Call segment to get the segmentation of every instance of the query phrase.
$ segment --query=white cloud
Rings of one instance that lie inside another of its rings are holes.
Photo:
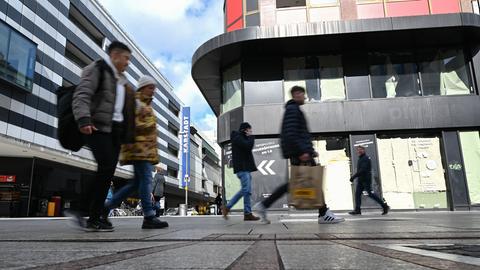
[[[136,42],[172,84],[177,95],[184,104],[191,107],[193,121],[203,133],[215,139],[216,118],[191,77],[191,58],[198,47],[209,39],[223,32],[223,0],[100,0],[100,2],[123,28]]]

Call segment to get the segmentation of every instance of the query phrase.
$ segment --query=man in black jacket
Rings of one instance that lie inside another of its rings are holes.
[[[234,130],[231,134],[232,150],[232,157],[234,172],[241,181],[241,190],[228,202],[227,206],[222,207],[223,218],[228,219],[228,214],[231,208],[243,197],[244,201],[244,221],[256,221],[260,219],[252,214],[251,205],[251,179],[252,181],[251,173],[257,170],[252,152],[254,145],[254,138],[252,135],[252,128],[250,124],[245,122],[241,124],[238,132]]]
[[[364,146],[357,146],[357,153],[359,157],[357,165],[357,171],[350,179],[351,182],[353,182],[355,178],[358,178],[356,187],[355,196],[355,210],[348,213],[354,215],[361,215],[361,198],[363,191],[367,191],[369,197],[376,201],[376,202],[382,206],[383,210],[382,216],[388,214],[390,207],[372,191],[371,184],[372,184],[371,163],[371,159],[366,155]]]
[[[281,141],[281,146],[284,157],[290,159],[291,166],[298,166],[302,165],[311,166],[317,165],[314,159],[318,154],[315,152],[305,116],[300,108],[305,102],[305,88],[298,86],[294,86],[291,90],[292,99],[286,103],[285,110],[280,137]],[[287,182],[276,189],[270,197],[255,205],[254,209],[259,213],[263,223],[270,223],[266,216],[266,211],[274,202],[287,193],[289,184]],[[336,216],[325,206],[319,209],[318,223],[339,223],[344,221],[344,219]]]

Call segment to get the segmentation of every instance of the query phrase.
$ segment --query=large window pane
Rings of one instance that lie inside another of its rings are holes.
[[[473,92],[469,67],[464,55],[463,50],[459,49],[441,49],[433,51],[424,51],[419,53],[421,60],[420,66],[421,70],[422,82],[424,95],[467,95]]]
[[[480,204],[480,166],[478,166],[480,163],[480,135],[478,131],[473,132],[460,132],[460,136],[462,152],[463,156],[465,169],[469,192],[470,200],[472,204]]]
[[[320,87],[318,79],[320,75],[319,65],[318,58],[314,56],[310,56],[306,57],[302,57],[288,58],[284,59],[284,78],[285,82],[284,86],[286,95],[285,96],[286,101],[292,98],[289,92],[291,88],[296,85],[306,88],[306,96],[307,100],[312,102],[320,100]]]
[[[17,34],[12,32],[10,41],[10,45],[8,55],[8,61],[9,65],[7,73],[9,77],[11,77],[15,83],[28,89],[32,88],[34,68],[35,54],[35,46],[30,42],[23,37]]]
[[[10,31],[6,25],[0,23],[0,74],[5,74],[6,72],[5,67],[6,69],[8,51],[10,36]]]
[[[236,108],[241,107],[242,103],[241,96],[241,71],[239,63],[238,65],[226,70],[223,74],[222,104],[221,108],[222,114]]]
[[[412,53],[383,53],[378,52],[370,54],[370,69],[373,98],[388,98],[401,97],[420,96],[420,89],[417,68]]]
[[[286,58],[284,61],[284,76],[285,82],[284,86],[285,92],[285,99],[287,100],[291,98],[289,91],[295,85],[306,87],[306,93],[307,101],[312,102],[331,100],[345,100],[345,89],[343,75],[343,70],[340,56],[306,56],[308,57]]]
[[[0,23],[0,77],[8,81],[28,90],[31,90],[33,86],[33,80],[35,60],[36,48],[35,44],[18,33],[14,31],[7,25]]]
[[[319,56],[320,74],[320,95],[322,101],[329,100],[345,100],[345,91],[343,71],[341,57],[339,56]]]

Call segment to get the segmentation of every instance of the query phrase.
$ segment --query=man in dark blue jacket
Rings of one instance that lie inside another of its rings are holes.
[[[227,205],[222,208],[223,218],[228,219],[228,214],[231,208],[243,197],[244,201],[244,221],[256,221],[260,219],[252,214],[251,203],[251,182],[252,180],[251,173],[257,170],[252,152],[254,145],[254,137],[252,134],[252,128],[250,124],[245,122],[240,125],[239,131],[234,131],[231,133],[232,151],[232,159],[234,172],[241,181],[241,190],[235,194],[233,198],[229,201]]]
[[[361,215],[361,198],[363,191],[367,192],[369,197],[376,201],[376,202],[382,206],[383,210],[382,216],[388,214],[390,207],[372,191],[371,185],[372,183],[372,176],[371,172],[372,168],[371,163],[371,159],[366,154],[364,146],[357,146],[357,153],[359,157],[357,164],[357,171],[350,179],[351,182],[353,182],[355,178],[358,178],[355,193],[355,210],[348,213],[354,215]]]
[[[284,157],[289,159],[292,166],[313,166],[317,165],[314,159],[318,154],[315,152],[305,116],[300,108],[305,102],[305,88],[298,86],[294,86],[291,90],[292,99],[286,103],[280,136],[281,142],[281,146]],[[255,205],[255,209],[259,214],[263,223],[270,223],[266,216],[266,211],[274,202],[287,193],[289,184],[287,182],[276,189],[270,197]],[[343,222],[344,219],[336,216],[325,206],[319,209],[319,223],[336,223]]]

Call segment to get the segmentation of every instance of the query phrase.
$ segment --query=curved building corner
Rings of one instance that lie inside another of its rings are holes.
[[[471,209],[480,205],[480,172],[477,168],[480,161],[480,99],[478,93],[480,61],[480,21],[478,1],[451,0],[447,1],[424,0],[414,1],[309,0],[301,1],[277,0],[226,0],[225,5],[225,33],[212,38],[198,48],[192,59],[192,77],[218,117],[218,142],[222,144],[224,188],[228,200],[238,188],[239,183],[229,166],[230,151],[229,134],[245,120],[252,124],[257,140],[254,153],[259,171],[254,174],[253,200],[257,201],[269,195],[278,184],[287,180],[288,164],[281,157],[278,138],[284,103],[290,99],[289,90],[294,84],[306,87],[308,100],[304,108],[321,162],[327,169],[326,181],[327,203],[333,210],[353,209],[352,189],[348,180],[356,165],[355,146],[364,144],[373,161],[374,191],[383,195],[392,207],[399,210],[444,209],[454,210]],[[285,199],[277,204],[276,208],[287,207]],[[374,203],[366,199],[364,207],[374,207]]]

